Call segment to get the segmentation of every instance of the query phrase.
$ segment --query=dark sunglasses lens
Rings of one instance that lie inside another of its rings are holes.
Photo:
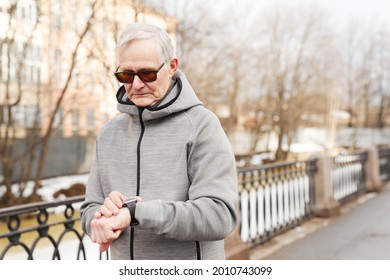
[[[138,73],[138,75],[143,82],[152,82],[156,80],[157,78],[157,73],[155,72],[140,72],[142,73]]]
[[[134,74],[123,72],[119,73],[116,73],[115,75],[117,78],[119,82],[124,83],[132,83],[134,79]]]

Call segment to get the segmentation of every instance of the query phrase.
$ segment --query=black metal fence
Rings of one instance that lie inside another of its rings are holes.
[[[0,233],[0,260],[7,259],[26,259],[30,260],[35,259],[87,259],[87,254],[89,254],[88,259],[97,259],[108,258],[108,253],[102,254],[98,251],[97,247],[92,245],[86,246],[91,243],[88,237],[82,232],[79,222],[80,218],[77,209],[80,203],[84,200],[84,196],[78,196],[60,201],[52,202],[36,203],[8,208],[0,209],[0,219],[2,231]]]

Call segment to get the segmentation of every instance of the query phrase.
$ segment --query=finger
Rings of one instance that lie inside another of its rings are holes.
[[[99,244],[99,248],[100,252],[103,252],[107,250],[111,244],[112,243],[101,243],[103,244]]]
[[[102,216],[107,217],[107,218],[113,216],[111,215],[115,215],[115,213],[113,211],[106,207],[106,204],[105,204],[101,206],[99,210]]]
[[[119,210],[122,206],[122,203],[120,198],[114,194],[110,194],[105,200],[104,203],[104,207],[107,208],[103,210],[105,215],[105,216],[109,217],[113,215],[117,215],[119,211]]]
[[[124,195],[117,191],[114,191],[110,193],[108,197],[109,197],[116,207],[119,209],[123,206],[122,205],[126,198]]]
[[[119,197],[115,197],[115,195],[108,195],[110,196],[106,198],[104,202],[104,207],[106,208],[107,214],[107,215],[111,215],[109,213],[110,211],[112,216],[113,215],[117,215],[119,210],[122,206],[122,203],[120,198]]]
[[[94,218],[95,219],[97,219],[101,217],[102,215],[103,214],[99,211],[97,211],[96,213],[95,211]]]
[[[96,234],[97,236],[96,223],[97,219],[93,219],[91,222],[91,235],[90,237],[92,242],[96,243],[97,238]]]
[[[116,239],[121,235],[124,230],[125,229],[120,229],[115,231],[114,232],[114,238]]]

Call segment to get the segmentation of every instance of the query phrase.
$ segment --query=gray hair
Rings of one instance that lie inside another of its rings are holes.
[[[117,49],[117,55],[124,48],[130,44],[135,40],[140,39],[149,39],[154,38],[156,43],[157,53],[160,63],[166,62],[169,59],[175,56],[175,51],[171,39],[168,34],[168,33],[154,25],[143,23],[134,23],[127,25],[120,35],[118,44]]]

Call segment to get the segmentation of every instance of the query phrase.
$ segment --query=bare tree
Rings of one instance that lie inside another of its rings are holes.
[[[317,7],[311,6],[306,9],[300,9],[276,7],[272,10],[263,11],[259,18],[265,19],[256,25],[262,26],[265,31],[261,32],[262,48],[259,52],[264,59],[259,60],[262,64],[258,66],[268,70],[263,79],[262,86],[267,94],[266,102],[262,106],[258,106],[256,110],[262,110],[268,118],[273,130],[278,136],[275,160],[285,160],[296,129],[303,124],[303,114],[315,113],[310,109],[313,103],[322,102],[317,99],[322,96],[326,97],[324,88],[329,79],[321,72],[325,69],[329,70],[326,60],[331,48],[332,37],[326,25],[324,14]],[[256,136],[260,136],[259,129]]]
[[[345,33],[346,43],[343,47],[345,60],[345,64],[346,88],[345,90],[347,98],[345,101],[347,104],[347,111],[350,115],[348,126],[351,127],[356,123],[356,114],[354,109],[356,101],[357,90],[357,86],[355,83],[355,77],[356,65],[358,57],[357,49],[359,51],[358,45],[361,38],[358,37],[358,29],[355,28],[357,22],[351,22],[347,29]]]
[[[37,144],[37,133],[39,125],[39,97],[41,93],[40,89],[39,70],[35,75],[35,79],[31,81],[33,73],[30,71],[38,71],[30,67],[25,61],[31,59],[32,53],[35,50],[32,41],[36,33],[38,24],[40,23],[41,11],[37,4],[30,10],[30,14],[26,14],[30,21],[29,25],[24,26],[24,32],[19,32],[20,27],[17,20],[21,16],[20,12],[20,2],[13,1],[8,3],[8,15],[7,32],[1,35],[0,52],[0,57],[6,61],[6,65],[0,68],[0,77],[4,78],[0,85],[4,94],[4,98],[0,98],[2,118],[0,133],[0,149],[3,180],[0,180],[0,185],[4,185],[6,189],[1,202],[11,204],[22,196],[26,188],[27,181],[30,177],[33,171],[33,164],[35,156],[33,151]],[[16,140],[19,136],[21,123],[26,126],[28,121],[30,129],[25,136],[25,146],[23,150],[18,149]],[[36,95],[35,102],[35,107],[32,99],[30,106],[26,107],[22,101],[27,97],[24,81],[31,82],[35,82],[35,86],[29,86],[29,92]],[[34,109],[35,113],[29,115],[34,120],[22,120],[19,113],[20,109],[24,109],[29,108]],[[12,192],[12,186],[15,176],[20,183],[17,195]],[[21,167],[15,171],[15,163],[19,163]],[[23,36],[23,40],[19,39]]]
[[[388,40],[388,33],[387,26],[379,22],[374,21],[358,22],[351,19],[342,39],[347,38],[344,50],[345,79],[347,97],[344,102],[348,104],[347,109],[350,115],[348,126],[354,129],[351,136],[352,146],[357,146],[358,138],[358,129],[366,127],[384,127],[387,113],[389,91],[388,84],[389,74],[388,67],[389,63]],[[355,28],[358,23],[360,28]]]
[[[8,55],[8,61],[7,68],[8,77],[5,83],[5,98],[1,101],[3,109],[6,113],[6,120],[3,120],[3,126],[1,132],[1,162],[3,178],[0,182],[7,189],[1,199],[3,206],[32,201],[38,199],[38,192],[48,149],[48,145],[54,129],[55,118],[67,93],[76,61],[76,56],[84,38],[90,28],[95,15],[95,9],[98,1],[96,0],[91,3],[90,9],[91,13],[86,20],[84,27],[80,33],[77,41],[74,46],[70,48],[69,64],[66,75],[65,81],[56,101],[53,109],[50,113],[48,126],[41,137],[40,124],[42,103],[42,87],[47,86],[40,81],[38,72],[38,79],[33,87],[28,87],[31,89],[35,88],[35,97],[29,89],[29,96],[26,93],[26,89],[23,83],[25,83],[23,75],[23,63],[26,58],[26,54],[29,50],[30,43],[34,35],[39,31],[37,27],[47,14],[42,13],[39,8],[43,2],[38,0],[33,2],[36,9],[35,16],[35,22],[30,32],[25,32],[30,35],[22,40],[23,49],[18,49],[13,46],[16,38],[20,38],[23,33],[19,35],[20,29],[15,26],[20,23],[21,18],[16,18],[20,1],[14,1],[10,6],[8,10],[9,16],[8,31],[5,37],[1,43],[2,46],[7,45]],[[35,109],[35,118],[29,135],[28,132],[24,138],[26,145],[22,153],[18,152],[16,141],[21,128],[15,127],[15,113],[23,102],[29,102],[30,99],[36,100]],[[32,192],[28,195],[25,194],[26,188],[28,184],[32,179],[33,185]],[[18,166],[18,162],[21,162],[20,174],[16,174],[15,167]],[[17,65],[15,77],[11,77],[15,64]],[[18,183],[16,190],[12,188],[14,182]],[[18,57],[17,62],[12,56]]]
[[[390,81],[390,52],[387,46],[390,44],[389,39],[390,35],[388,30],[384,27],[379,30],[377,46],[378,49],[377,54],[378,64],[377,85],[376,89],[379,96],[379,108],[377,114],[376,126],[380,128],[385,127],[386,123],[386,118],[390,113],[390,89],[386,81]]]
[[[43,174],[43,170],[48,150],[48,144],[52,135],[54,126],[54,121],[58,111],[67,92],[72,76],[72,72],[76,63],[76,59],[78,51],[82,43],[84,38],[91,27],[92,22],[95,16],[95,8],[97,4],[98,0],[94,0],[91,5],[91,11],[89,17],[86,19],[84,27],[79,35],[76,43],[71,52],[70,59],[70,64],[63,88],[60,91],[59,97],[55,103],[55,107],[51,114],[48,127],[42,138],[41,147],[40,152],[38,158],[38,163],[37,172],[34,181],[33,195],[36,195],[38,190],[40,186],[40,181]]]
[[[377,114],[385,118],[387,99],[385,77],[380,75],[377,57],[382,53],[382,68],[386,67],[386,53],[378,52],[378,39],[371,49],[367,46],[364,59],[362,40],[369,40],[366,33],[358,33],[356,28],[340,35],[329,24],[330,17],[321,8],[312,5],[302,6],[275,6],[256,15],[257,21],[250,25],[251,14],[249,10],[244,13],[248,19],[236,16],[237,5],[227,13],[213,9],[212,3],[201,1],[158,1],[143,1],[166,10],[178,18],[177,32],[176,36],[178,53],[182,63],[180,67],[184,70],[202,101],[217,112],[224,107],[220,118],[226,132],[233,138],[241,116],[249,120],[243,124],[252,137],[248,153],[258,153],[257,149],[259,141],[266,137],[272,141],[271,135],[277,135],[276,160],[283,160],[287,158],[298,128],[302,126],[314,126],[326,128],[334,136],[337,124],[334,117],[340,98],[347,96],[348,110],[352,114],[351,125],[355,122],[357,108],[364,108],[359,112],[365,112],[367,121],[374,111],[373,95],[381,96],[382,101]],[[341,88],[341,50],[346,50],[347,79],[346,88]],[[346,37],[349,41],[347,46],[339,46],[335,40]],[[328,149],[330,143],[319,143]],[[271,142],[266,150],[271,149]],[[366,61],[365,67],[361,59]]]
[[[245,33],[239,30],[245,30],[248,19],[242,16],[235,3],[226,2],[225,6],[217,10],[211,1],[190,1],[174,1],[170,11],[178,20],[176,32],[177,52],[181,62],[180,67],[187,76],[202,102],[217,113],[228,136],[234,132],[237,122],[240,109],[239,102],[246,88],[250,88],[248,81],[253,85],[251,77],[252,50]]]

